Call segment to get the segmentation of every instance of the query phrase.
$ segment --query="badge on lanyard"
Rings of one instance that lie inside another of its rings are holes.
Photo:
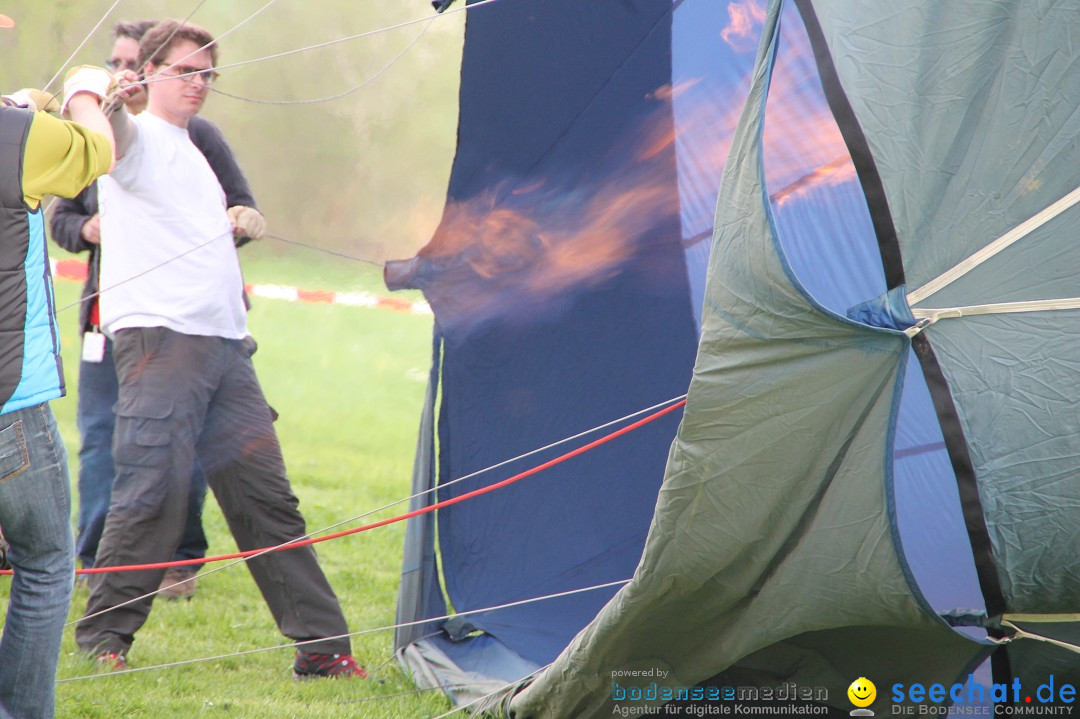
[[[105,335],[97,331],[88,331],[83,334],[82,353],[82,361],[90,363],[100,363],[104,360],[106,339]]]

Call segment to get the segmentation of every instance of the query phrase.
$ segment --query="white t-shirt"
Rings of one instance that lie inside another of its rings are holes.
[[[100,313],[102,326],[110,336],[122,328],[163,326],[181,333],[238,339],[247,336],[246,315],[242,297],[243,282],[222,188],[202,153],[191,142],[187,130],[173,125],[145,111],[133,119],[137,126],[136,139],[111,174],[99,179],[99,206],[101,214],[101,244]]]

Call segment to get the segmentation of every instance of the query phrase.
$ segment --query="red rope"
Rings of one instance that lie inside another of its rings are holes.
[[[303,539],[276,546],[209,557],[136,565],[87,568],[76,570],[76,574],[87,574],[158,569],[195,565],[225,560],[245,558],[260,554],[296,548],[355,534],[412,518],[494,491],[541,472],[637,429],[686,405],[685,399],[560,456],[494,484],[415,510],[394,517],[316,538]],[[1,570],[1,574],[11,574],[13,570]]]

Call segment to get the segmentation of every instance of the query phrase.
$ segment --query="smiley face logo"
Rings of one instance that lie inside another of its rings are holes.
[[[876,698],[876,687],[871,681],[864,677],[860,677],[850,685],[847,692],[849,699],[855,707],[864,708],[872,704]]]

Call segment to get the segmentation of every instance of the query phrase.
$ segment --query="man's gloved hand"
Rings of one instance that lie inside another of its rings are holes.
[[[246,206],[239,205],[228,208],[227,213],[230,220],[233,225],[234,235],[238,237],[247,237],[255,241],[262,240],[267,234],[267,224],[263,216],[256,209]]]
[[[115,88],[115,79],[107,70],[94,66],[85,65],[71,68],[65,76],[62,112],[66,113],[71,100],[77,93],[89,93],[97,97],[99,101],[105,99]]]
[[[127,106],[141,96],[145,91],[138,74],[131,70],[125,69],[116,72],[113,76],[114,80],[110,95],[106,100],[106,108],[114,108],[122,104]]]
[[[4,97],[18,106],[27,108],[34,112],[41,111],[55,113],[59,111],[61,106],[55,95],[32,88],[24,88]]]

